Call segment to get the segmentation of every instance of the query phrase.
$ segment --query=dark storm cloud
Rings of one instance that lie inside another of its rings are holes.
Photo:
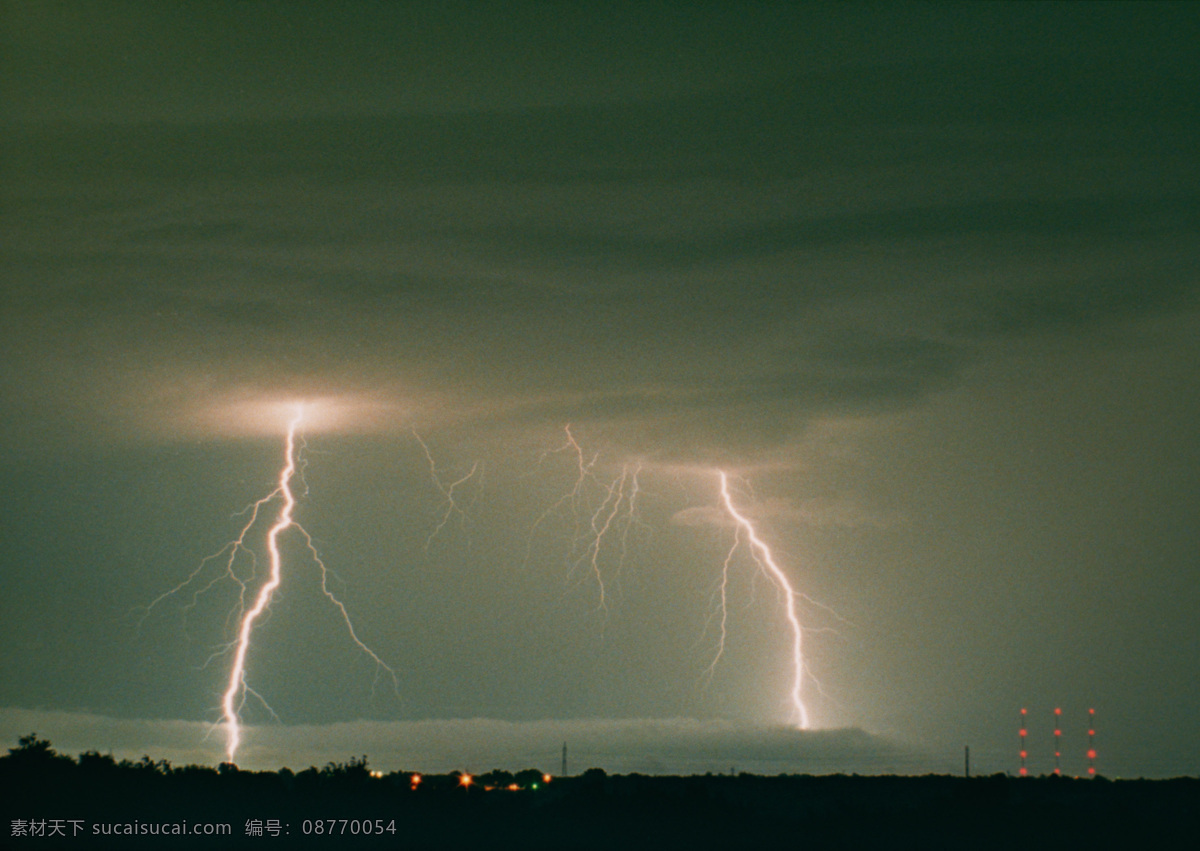
[[[125,209],[115,225],[100,220],[33,234],[10,254],[13,307],[10,346],[42,321],[43,346],[62,330],[54,356],[99,346],[136,373],[140,362],[174,363],[230,382],[266,369],[285,383],[342,381],[362,387],[402,376],[431,390],[445,386],[562,418],[617,416],[634,407],[651,420],[676,408],[707,410],[776,403],[783,432],[811,413],[916,399],[947,382],[992,337],[1131,319],[1192,304],[1195,284],[1179,272],[1195,257],[1179,248],[1177,268],[1125,270],[1046,258],[1056,277],[1038,268],[1037,253],[1057,237],[1084,253],[1109,251],[1120,221],[1133,224],[1141,242],[1184,241],[1195,233],[1195,215],[1179,199],[1103,199],[1074,202],[1006,201],[740,225],[736,211],[697,235],[663,235],[657,222],[595,222],[593,198],[534,191],[500,231],[485,208],[495,188],[459,191],[456,205],[440,204],[428,219],[383,199],[378,217],[339,205],[337,193],[313,189],[293,207],[286,192],[249,186],[239,203],[163,201]],[[999,287],[970,286],[948,276],[917,279],[887,254],[932,245],[946,264],[1002,265],[1014,240],[1034,259]],[[842,250],[860,251],[861,260],[822,270],[822,259]],[[703,205],[682,206],[681,218],[704,218]],[[330,214],[337,217],[332,236],[319,233]]]
[[[772,431],[784,436],[814,413],[912,401],[945,384],[994,337],[1137,318],[1190,305],[1195,285],[1184,273],[1198,225],[1196,192],[1166,179],[1179,115],[1111,139],[1038,106],[1025,129],[988,139],[988,120],[946,114],[972,101],[982,110],[992,87],[933,89],[915,103],[896,95],[947,70],[923,68],[897,74],[873,71],[835,94],[827,82],[797,81],[737,95],[681,95],[661,102],[433,115],[188,124],[136,123],[21,128],[8,137],[7,263],[16,324],[22,310],[75,338],[126,348],[133,383],[139,361],[171,362],[229,384],[264,371],[286,385],[384,385],[397,378],[556,418],[671,417],[672,409],[712,410],[716,444],[742,406],[774,406]],[[1092,258],[1121,245],[1174,245],[1177,269],[1099,269]],[[1144,119],[1144,103],[1088,97],[1070,104],[1090,121],[1128,126]],[[1008,265],[1003,284],[970,282],[982,269]],[[1128,159],[1129,140],[1153,147]],[[858,110],[872,119],[844,124]]]

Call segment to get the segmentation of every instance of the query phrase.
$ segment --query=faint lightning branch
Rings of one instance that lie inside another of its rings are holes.
[[[243,684],[245,695],[254,697],[259,703],[269,714],[276,723],[282,723],[278,715],[270,705],[266,701],[264,697],[248,685]],[[244,697],[240,704],[244,706]]]
[[[549,455],[569,452],[574,455],[575,478],[572,487],[535,520],[531,528],[526,553],[527,563],[535,533],[552,516],[568,512],[573,519],[574,532],[568,556],[571,576],[584,565],[597,587],[599,611],[607,611],[609,595],[605,577],[605,540],[613,536],[619,539],[615,573],[618,583],[629,549],[629,536],[632,528],[637,524],[637,501],[641,491],[639,480],[641,464],[623,464],[619,474],[610,480],[600,478],[595,471],[600,453],[587,456],[567,424],[564,428],[566,439],[562,445],[542,453],[538,460],[539,466]]]
[[[783,594],[786,614],[791,633],[793,680],[791,695],[799,728],[804,729],[808,728],[808,715],[801,694],[806,668],[802,651],[802,629],[797,610],[798,595],[784,571],[776,563],[769,547],[759,537],[751,521],[738,511],[730,494],[727,474],[719,470],[720,490],[725,509],[737,525],[737,529],[745,534],[750,546],[750,554],[761,572],[773,581]],[[739,543],[735,536],[735,542],[724,562],[722,581],[722,640],[724,636],[724,590],[731,558]],[[723,639],[717,655],[718,660],[723,650]]]
[[[634,466],[629,484],[628,511],[625,520],[622,524],[620,539],[620,550],[618,558],[618,570],[616,576],[619,591],[621,574],[629,549],[629,534],[635,525],[647,530],[648,526],[640,521],[637,512],[637,503],[641,490],[638,477],[641,470],[641,464]]]
[[[239,604],[234,610],[239,621],[245,610],[245,596],[247,580],[240,578],[234,570],[234,563],[240,553],[245,553],[251,561],[251,579],[256,571],[256,556],[245,544],[246,536],[257,521],[260,508],[280,494],[278,487],[266,496],[252,503],[237,514],[250,513],[249,518],[236,537],[215,553],[204,558],[193,572],[177,586],[161,594],[145,606],[139,626],[156,606],[166,599],[182,592],[200,577],[208,563],[228,552],[224,569],[192,593],[191,599],[182,608],[185,613],[194,608],[200,597],[223,580],[228,579],[238,586]]]
[[[718,664],[724,653],[727,631],[728,599],[728,587],[729,573],[732,560],[740,544],[741,529],[740,525],[735,527],[734,541],[723,562],[719,583],[713,594],[719,593],[719,638],[715,655],[705,672],[710,682],[714,675]],[[705,625],[705,633],[712,618],[711,613]]]
[[[359,639],[345,606],[328,587],[327,581],[329,570],[320,556],[308,531],[296,523],[296,528],[303,536],[310,554],[320,570],[321,588],[322,592],[333,604],[339,611],[352,641],[367,655],[376,663],[376,686],[382,671],[386,671],[391,678],[394,692],[399,696],[399,684],[395,671],[389,666],[367,645]]]
[[[584,554],[579,561],[587,559],[599,590],[599,608],[607,610],[607,593],[600,565],[600,554],[603,540],[616,525],[621,525],[621,548],[617,568],[619,576],[627,551],[627,539],[628,531],[633,522],[638,485],[637,478],[640,466],[631,469],[627,465],[622,467],[621,475],[608,484],[600,484],[606,493],[601,502],[591,516],[589,533]],[[624,502],[626,513],[618,519]]]
[[[467,512],[479,497],[483,488],[482,480],[483,472],[480,462],[476,461],[465,475],[447,485],[443,484],[431,451],[416,429],[412,429],[413,436],[422,449],[429,465],[432,482],[444,499],[443,505],[444,509],[439,521],[426,540],[424,549],[427,553],[431,543],[453,517],[457,516],[461,527],[466,528]],[[475,477],[478,486],[465,510],[456,500],[455,491],[469,482]]]
[[[591,469],[598,459],[598,454],[594,455],[590,461],[585,462],[583,452],[570,430],[570,423],[564,427],[566,435],[566,441],[562,446],[542,452],[537,461],[539,467],[549,455],[562,453],[571,449],[577,456],[578,475],[573,488],[539,515],[531,526],[526,549],[526,565],[530,556],[534,536],[538,529],[547,519],[561,511],[564,505],[569,505],[572,514],[576,520],[576,538],[578,538],[578,509],[582,491],[586,482],[592,478]]]
[[[588,480],[595,481],[591,471],[599,457],[598,453],[593,455],[590,460],[586,461],[583,451],[571,432],[569,423],[564,428],[566,435],[566,442],[560,447],[543,452],[538,459],[539,466],[548,455],[561,453],[570,450],[576,454],[578,473],[573,488],[535,520],[531,533],[547,518],[558,511],[565,504],[569,504],[573,514],[577,515],[579,505],[584,487]]]

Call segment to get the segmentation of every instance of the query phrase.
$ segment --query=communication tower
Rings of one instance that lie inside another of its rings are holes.
[[[1028,773],[1026,763],[1027,756],[1026,739],[1027,732],[1026,723],[1027,710],[1023,707],[1020,711],[1019,741],[1020,745],[1019,750],[1020,765],[1019,770],[1019,777],[1026,777]]]
[[[1061,719],[1062,709],[1056,707],[1054,710],[1055,721],[1054,732],[1054,745],[1055,767],[1053,772],[1055,776],[1061,776]]]
[[[1089,717],[1087,758],[1088,756],[1088,773],[1089,777],[1095,777],[1096,773],[1095,765],[1096,753],[1094,742],[1095,731],[1094,726],[1094,720],[1095,710],[1092,708],[1088,710]]]

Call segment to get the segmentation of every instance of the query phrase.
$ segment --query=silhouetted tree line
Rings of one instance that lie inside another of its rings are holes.
[[[1193,844],[1200,821],[1200,779],[1118,781],[1008,777],[911,777],[706,775],[689,777],[610,775],[596,767],[574,777],[547,778],[537,768],[514,772],[498,769],[477,776],[371,772],[366,755],[299,771],[250,772],[227,763],[218,767],[178,766],[145,756],[135,761],[87,750],[76,759],[57,753],[49,742],[29,733],[0,760],[0,848],[322,847],[539,849],[740,848],[781,841],[788,848],[921,848],[960,845],[975,848],[1154,847],[1183,840]],[[95,835],[93,824],[229,823],[229,836]],[[81,835],[60,837],[14,835],[14,826],[40,820],[73,820],[87,827]]]

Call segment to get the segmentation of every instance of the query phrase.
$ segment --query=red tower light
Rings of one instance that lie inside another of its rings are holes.
[[[1020,758],[1019,771],[1019,776],[1023,777],[1027,776],[1026,760],[1027,756],[1026,744],[1025,740],[1027,735],[1027,731],[1025,723],[1025,717],[1027,714],[1027,708],[1020,708],[1021,721],[1018,732],[1020,748],[1018,753]]]
[[[1057,707],[1053,710],[1055,718],[1053,735],[1054,739],[1054,775],[1061,775],[1061,735],[1060,718],[1062,714],[1062,709]]]
[[[1087,740],[1088,776],[1096,776],[1095,763],[1097,753],[1094,742],[1095,731],[1094,726],[1094,721],[1095,711],[1093,707],[1088,710],[1090,724],[1087,732],[1088,742]]]

